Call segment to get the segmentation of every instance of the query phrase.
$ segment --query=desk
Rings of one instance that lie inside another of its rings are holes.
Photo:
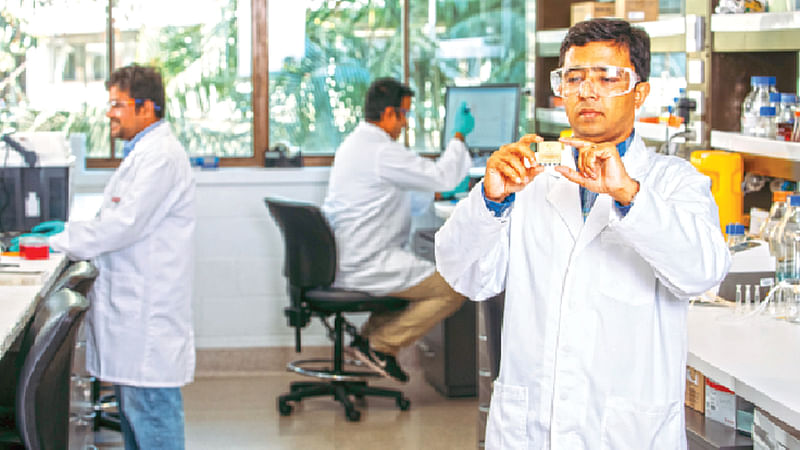
[[[730,308],[719,308],[693,305],[688,310],[688,349],[687,364],[697,369],[742,397],[796,429],[800,429],[800,359],[797,354],[800,349],[800,326],[783,321],[759,316],[736,322]]]
[[[13,257],[1,257],[4,263],[18,262],[21,267],[7,268],[3,271],[26,272],[43,272],[43,284],[19,286],[6,286],[0,285],[0,323],[0,337],[2,341],[0,345],[0,357],[8,350],[22,331],[34,312],[42,296],[46,294],[68,262],[64,254],[51,254],[50,259],[38,261],[28,261]]]

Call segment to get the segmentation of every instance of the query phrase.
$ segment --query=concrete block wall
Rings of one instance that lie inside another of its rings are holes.
[[[252,168],[229,168],[217,170],[196,172],[197,191],[196,266],[194,285],[194,319],[197,348],[261,347],[280,347],[294,345],[293,329],[286,326],[283,309],[288,304],[286,282],[283,276],[283,241],[277,226],[269,215],[263,200],[267,196],[280,196],[321,205],[326,192],[329,168],[272,169]],[[76,174],[75,192],[84,204],[99,206],[97,199],[110,175],[110,171],[90,171]],[[316,320],[303,333],[303,345],[329,345],[322,326]]]

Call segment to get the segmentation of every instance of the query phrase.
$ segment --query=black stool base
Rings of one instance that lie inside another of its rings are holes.
[[[287,402],[300,402],[305,398],[331,395],[344,406],[347,420],[352,421],[359,421],[361,414],[355,407],[351,397],[359,399],[370,396],[394,398],[398,409],[405,411],[410,407],[410,401],[399,391],[368,386],[365,381],[331,381],[327,382],[291,382],[290,387],[290,393],[279,396],[278,401],[278,410],[283,417],[292,414],[293,406]]]

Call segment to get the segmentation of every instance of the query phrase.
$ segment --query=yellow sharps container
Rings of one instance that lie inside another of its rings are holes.
[[[692,151],[690,161],[700,172],[711,178],[711,190],[718,207],[721,230],[724,234],[726,225],[730,223],[742,223],[743,205],[742,181],[743,177],[743,161],[740,154],[731,152],[715,150]]]

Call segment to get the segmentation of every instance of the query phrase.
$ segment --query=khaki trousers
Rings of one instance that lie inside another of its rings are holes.
[[[387,295],[409,300],[409,306],[403,310],[373,313],[362,329],[362,335],[368,338],[370,346],[375,350],[395,356],[400,349],[411,344],[428,332],[434,325],[457,311],[465,300],[463,296],[454,291],[437,271],[420,283],[408,289]]]

